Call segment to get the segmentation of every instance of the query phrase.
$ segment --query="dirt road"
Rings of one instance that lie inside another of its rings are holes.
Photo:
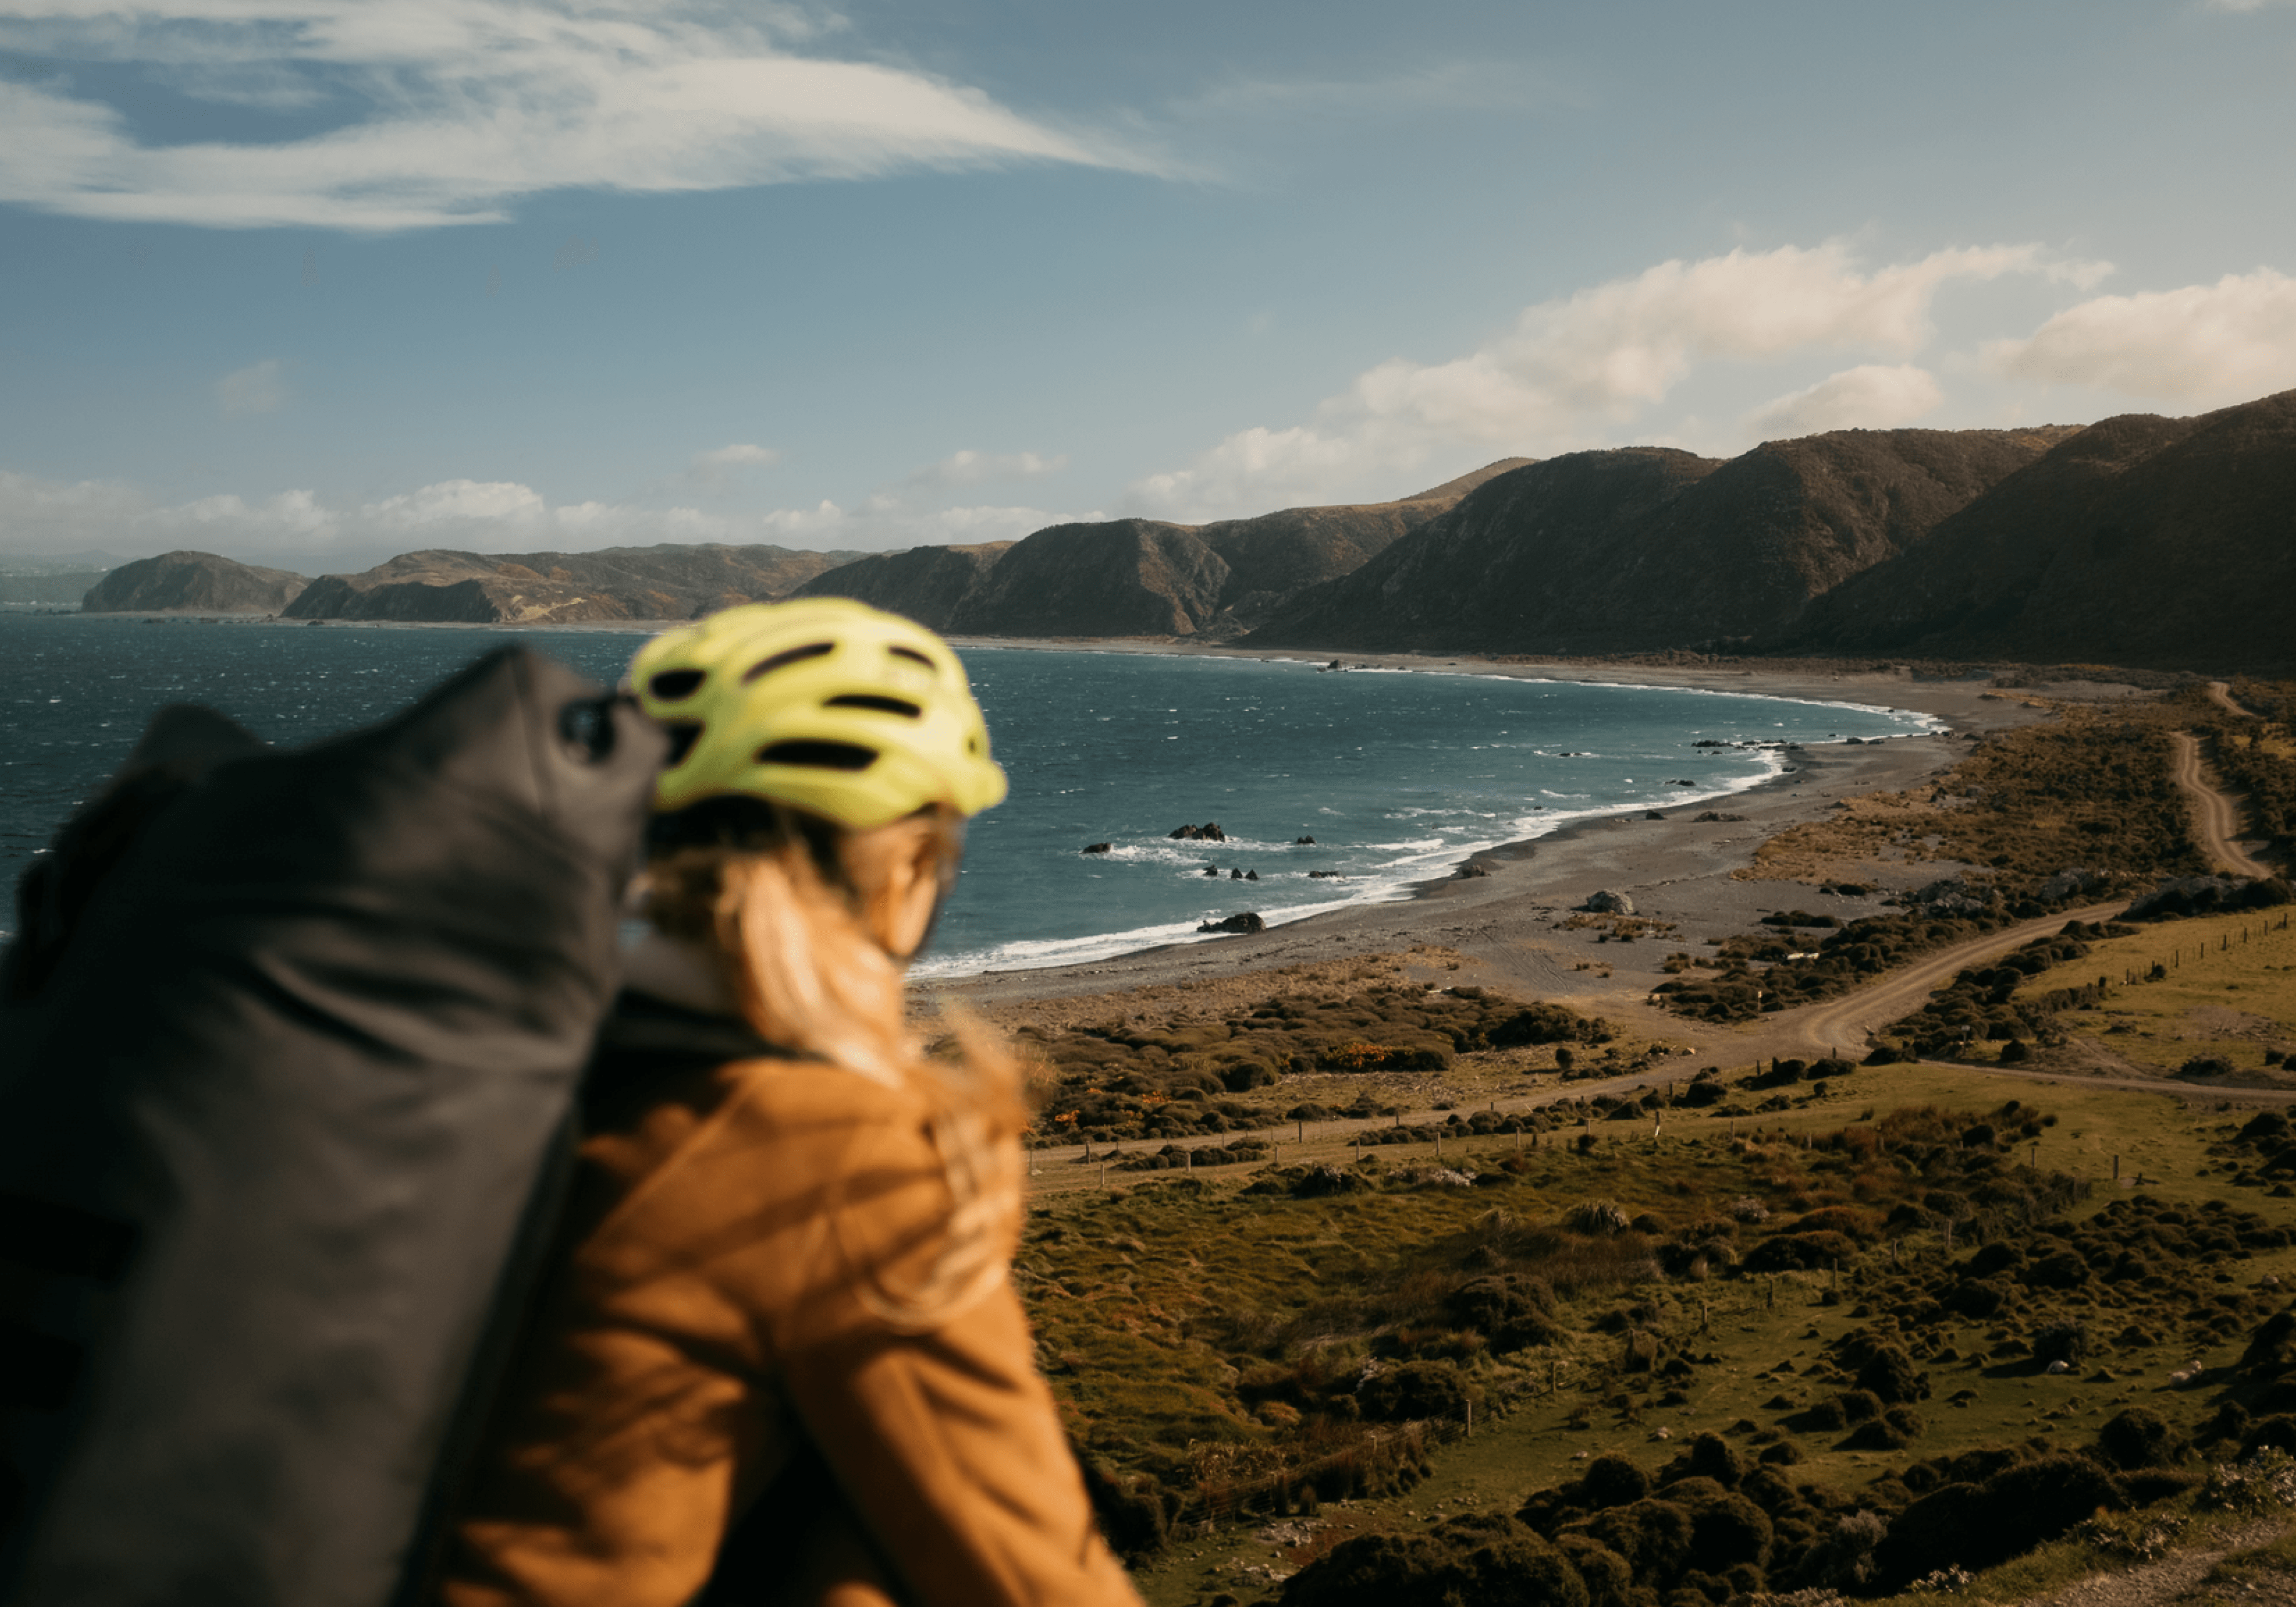
[[[2175,781],[2192,803],[2195,828],[2205,851],[2215,867],[2233,874],[2260,879],[2271,875],[2271,871],[2248,854],[2234,839],[2241,829],[2239,811],[2231,799],[2210,784],[2203,769],[2198,740],[2191,733],[2177,732],[2169,734],[2176,750]]]

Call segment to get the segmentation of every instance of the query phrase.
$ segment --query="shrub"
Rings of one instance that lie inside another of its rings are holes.
[[[1546,1607],[1589,1607],[1589,1592],[1576,1561],[1510,1516],[1475,1514],[1454,1518],[1423,1533],[1357,1536],[1345,1541],[1285,1582],[1278,1598],[1284,1607],[1440,1607],[1458,1602],[1525,1602]]]
[[[2180,1460],[2185,1448],[2183,1437],[2158,1413],[2141,1406],[2124,1410],[2107,1422],[2098,1432],[2098,1451],[2113,1465],[2127,1470],[2153,1467]]]
[[[1926,1374],[1918,1370],[1908,1355],[1898,1346],[1888,1345],[1878,1349],[1859,1369],[1857,1377],[1857,1387],[1890,1405],[1906,1404],[1928,1398],[1931,1392]]]
[[[1414,1360],[1390,1365],[1359,1383],[1355,1393],[1365,1420],[1397,1421],[1421,1419],[1456,1419],[1463,1416],[1471,1395],[1455,1363],[1448,1360]]]
[[[1596,1457],[1589,1465],[1576,1491],[1577,1499],[1586,1505],[1601,1508],[1626,1505],[1647,1497],[1652,1488],[1650,1478],[1633,1463],[1621,1456],[1608,1455]]]
[[[1627,1231],[1631,1225],[1630,1218],[1623,1209],[1610,1201],[1587,1201],[1572,1208],[1564,1214],[1562,1224],[1572,1231],[1592,1237],[1611,1236]]]

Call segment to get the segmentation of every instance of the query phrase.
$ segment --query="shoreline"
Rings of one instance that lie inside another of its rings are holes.
[[[1339,663],[1352,668],[1713,692],[1912,712],[1939,723],[1930,734],[1805,745],[1792,755],[1793,770],[1650,820],[1635,808],[1570,821],[1546,833],[1463,853],[1460,862],[1488,873],[1409,882],[1404,897],[1323,911],[1251,934],[1152,947],[1089,962],[916,980],[912,992],[962,1004],[1013,1025],[1033,1004],[1136,991],[1250,988],[1249,977],[1286,967],[1428,947],[1447,952],[1437,970],[1514,993],[1614,1015],[1645,1002],[1669,954],[1746,930],[1762,912],[1797,906],[1852,916],[1877,909],[1880,894],[1923,886],[1956,868],[1931,859],[1859,866],[1874,892],[1861,899],[1822,893],[1808,883],[1742,877],[1759,843],[1794,824],[1821,818],[1849,794],[1907,789],[1959,762],[1972,735],[2051,717],[2032,695],[2112,702],[2151,694],[2128,683],[2064,683],[1997,690],[1985,671],[1957,667],[1948,675],[1866,660],[1663,661],[1589,658],[1503,661],[1468,653],[1324,653],[1134,638],[954,638],[956,649],[1067,652]],[[1627,894],[1639,916],[1673,929],[1637,942],[1596,944],[1594,927],[1568,927],[1570,914],[1597,889]],[[538,625],[326,620],[324,627],[651,634],[685,621],[607,621]],[[1726,1033],[1656,1015],[1645,1026],[1656,1037],[1716,1039]],[[68,617],[135,622],[160,616],[189,623],[209,616],[129,614]],[[228,622],[308,629],[314,622],[238,617]],[[1698,811],[1734,817],[1698,823]]]

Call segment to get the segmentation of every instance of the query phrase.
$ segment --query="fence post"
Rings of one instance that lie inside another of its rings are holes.
[[[1106,1162],[1104,1159],[1099,1162],[1099,1185],[1104,1190],[1106,1185]]]

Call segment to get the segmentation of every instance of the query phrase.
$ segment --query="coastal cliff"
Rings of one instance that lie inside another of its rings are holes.
[[[82,612],[167,612],[277,614],[285,611],[311,584],[305,577],[283,570],[252,566],[211,553],[181,551],[127,562],[105,574],[81,599]]]

